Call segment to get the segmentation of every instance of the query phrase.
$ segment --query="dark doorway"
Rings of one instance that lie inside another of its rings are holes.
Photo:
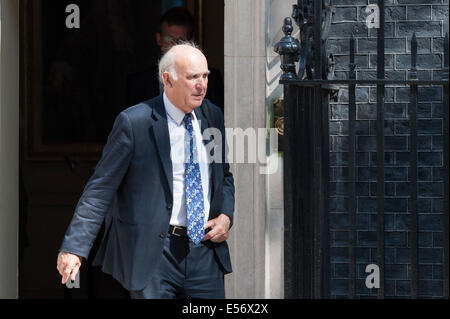
[[[118,113],[130,106],[126,104],[125,89],[128,76],[157,63],[159,56],[159,50],[154,37],[162,13],[163,1],[81,0],[62,1],[38,0],[22,0],[21,6],[21,98],[20,226],[19,297],[27,299],[44,298],[128,298],[128,293],[111,277],[102,273],[100,269],[90,265],[102,236],[101,231],[87,261],[85,261],[80,272],[80,289],[69,289],[60,284],[60,277],[56,269],[56,260],[59,247],[76,205],[86,183],[94,169],[114,120]],[[199,27],[203,27],[200,40],[211,67],[219,69],[223,77],[223,1],[214,1],[214,5],[198,0],[184,2],[193,15]],[[80,7],[81,29],[68,29],[64,23],[68,15],[66,8],[71,3]]]

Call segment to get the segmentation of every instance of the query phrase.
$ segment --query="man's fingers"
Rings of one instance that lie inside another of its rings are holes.
[[[207,233],[206,233],[202,240],[203,241],[209,240],[214,234],[214,228],[216,225],[214,221],[213,220],[209,220],[204,226],[204,228],[205,230],[209,228],[212,229]]]
[[[211,238],[211,241],[215,243],[220,243],[226,240],[227,240],[228,236],[228,234],[226,233],[222,234],[218,234],[218,235]]]
[[[76,280],[76,277],[80,267],[80,265],[76,265],[73,269],[71,273],[71,280],[74,281]]]
[[[62,272],[60,271],[61,276],[62,274],[62,284],[65,284],[70,277],[71,277],[73,281],[74,281],[77,273],[80,267],[80,265],[79,264],[71,265],[70,266],[66,264],[62,266],[63,271]]]
[[[215,226],[215,222],[211,220],[210,220],[204,225],[204,229],[213,228]]]
[[[65,285],[67,281],[70,277],[74,281],[79,270],[81,266],[81,257],[76,255],[64,252],[59,252],[57,260],[57,269],[62,277],[61,283]]]
[[[206,241],[210,239],[211,239],[212,235],[211,233],[213,232],[211,231],[206,234],[205,235],[201,241]]]
[[[202,240],[203,241],[204,241],[214,238],[219,232],[219,231],[218,227],[214,227],[216,226],[215,224],[207,234],[206,232],[206,234]]]
[[[204,236],[202,240],[203,241],[211,240],[212,242],[219,243],[225,241],[228,237],[228,233],[219,227],[215,227]]]
[[[61,283],[63,284],[67,284],[66,283],[69,277],[70,273],[69,273],[65,271],[62,273],[62,279]]]
[[[210,231],[203,237],[202,241],[204,241],[211,240],[212,242],[219,243],[224,241],[228,238],[229,218],[225,219],[220,216],[216,218],[211,220],[210,220],[206,223],[204,228],[206,229],[210,228]]]
[[[62,260],[60,256],[58,256],[57,263],[57,269],[62,276],[63,269],[64,271],[65,264]]]

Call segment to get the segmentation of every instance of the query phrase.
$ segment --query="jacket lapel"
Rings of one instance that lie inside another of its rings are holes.
[[[171,194],[173,194],[173,180],[172,163],[170,155],[170,138],[169,134],[167,118],[162,95],[160,95],[155,104],[152,115],[154,122],[152,128],[159,154],[161,162],[170,190]]]
[[[212,185],[211,190],[212,190],[210,206],[210,212],[209,219],[215,218],[217,212],[214,211],[215,195],[217,194],[220,183],[217,179],[220,175],[217,171],[221,168],[220,164],[209,160],[211,173],[211,181]],[[208,107],[204,101],[202,106],[195,109],[195,113],[197,117],[197,119],[201,121],[201,130],[203,135],[204,130],[210,127],[210,124],[214,123],[210,117],[212,112],[206,112],[204,109]],[[210,160],[214,155],[214,149],[212,149],[211,154],[207,154]],[[211,142],[213,137],[211,137],[211,140],[203,140],[204,144],[207,144]]]
[[[205,129],[207,129],[209,127],[208,120],[203,111],[203,104],[201,107],[197,107],[194,111],[196,115],[198,121],[200,121],[201,131],[202,135],[204,133]]]

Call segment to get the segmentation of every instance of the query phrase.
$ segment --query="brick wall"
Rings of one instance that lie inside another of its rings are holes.
[[[405,298],[410,296],[410,255],[409,144],[409,119],[408,115],[409,87],[387,86],[385,94],[385,188],[386,192],[385,211],[385,298]],[[442,230],[443,199],[443,188],[441,167],[443,162],[442,111],[442,87],[421,87],[419,91],[418,122],[419,264],[419,298],[438,298],[443,296],[443,234]],[[386,79],[407,79],[410,63],[410,42],[414,31],[418,39],[418,57],[417,62],[419,79],[441,79],[443,64],[443,38],[448,30],[448,0],[391,0],[385,2],[385,44],[386,56],[385,61]],[[357,295],[362,298],[376,298],[377,290],[365,287],[365,266],[376,261],[377,239],[376,164],[376,87],[358,86],[356,91],[357,113],[356,133],[357,193]],[[331,105],[330,116],[330,164],[330,239],[331,263],[331,297],[345,299],[348,295],[348,243],[349,227],[347,178],[348,174],[348,89],[342,88],[338,102]],[[349,39],[352,34],[356,37],[357,79],[376,78],[377,50],[377,29],[368,29],[365,22],[367,15],[364,8],[377,1],[359,0],[334,0],[336,10],[328,42],[328,50],[336,56],[336,78],[347,78],[349,59]]]

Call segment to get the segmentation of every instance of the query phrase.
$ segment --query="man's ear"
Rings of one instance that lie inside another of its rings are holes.
[[[168,87],[172,88],[173,86],[171,82],[169,73],[168,72],[164,72],[166,73],[163,73],[162,77],[163,81],[163,84]]]
[[[162,46],[161,41],[161,35],[158,31],[155,35],[156,42],[159,47],[160,47]]]

